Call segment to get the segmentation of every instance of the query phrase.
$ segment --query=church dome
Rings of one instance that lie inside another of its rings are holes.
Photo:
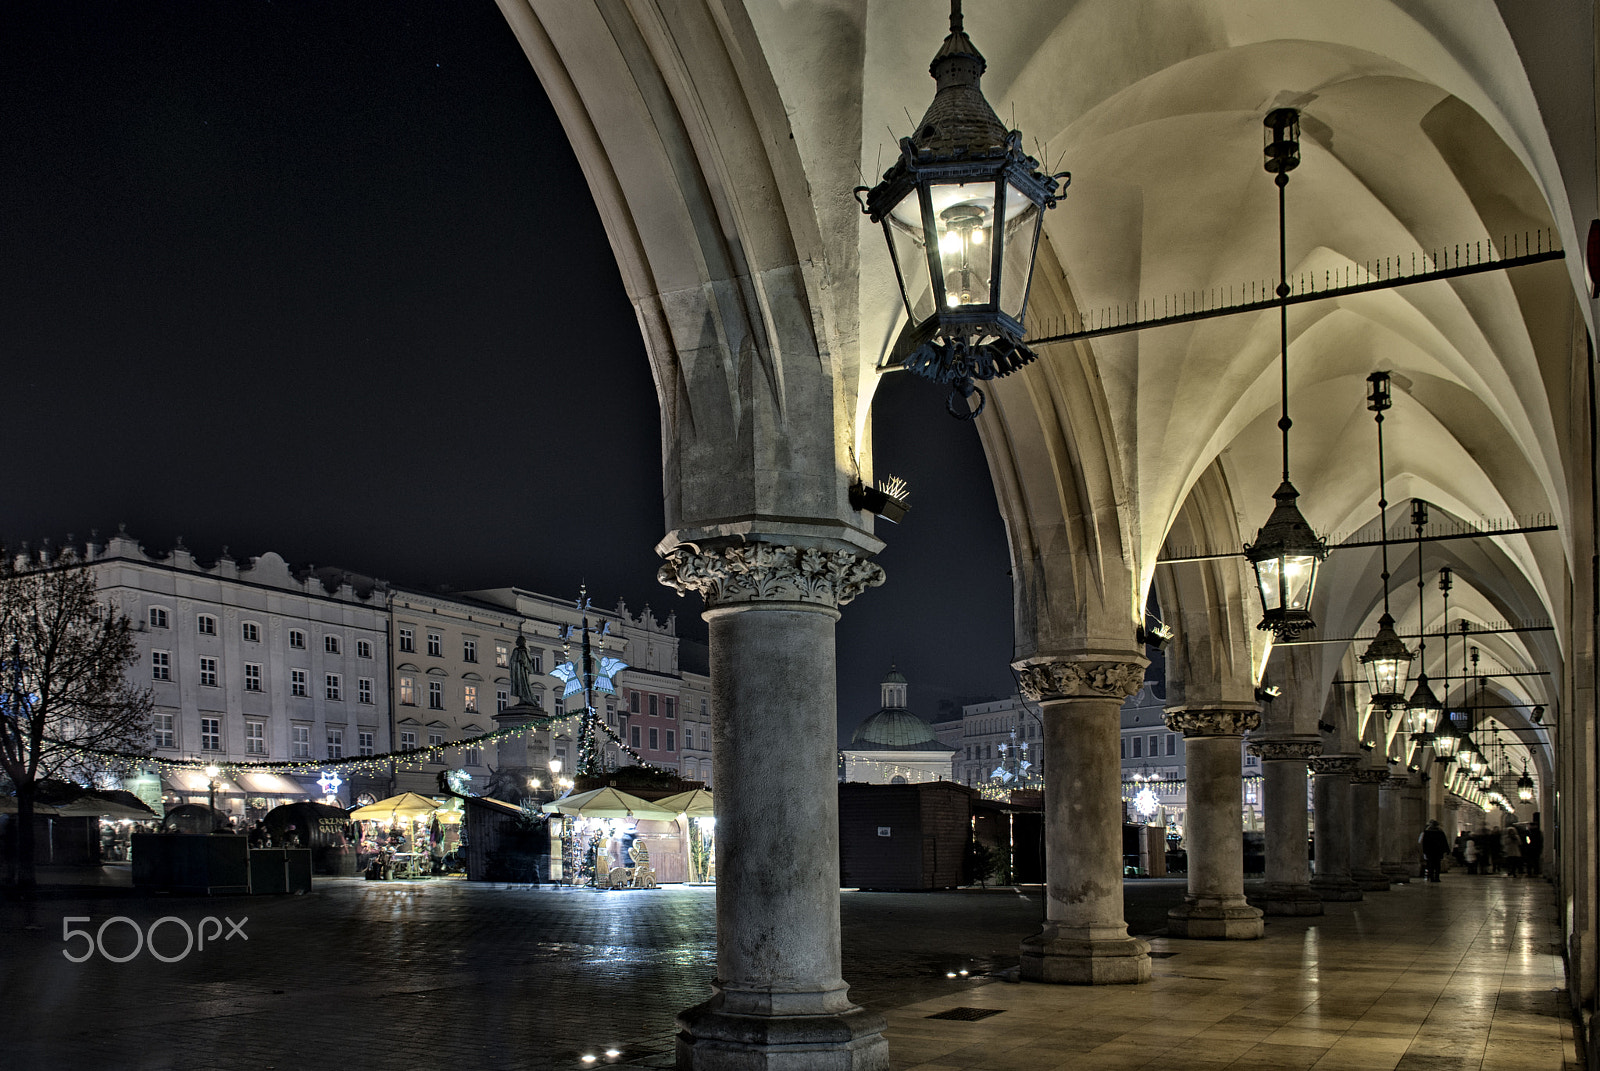
[[[890,750],[923,751],[947,749],[937,739],[931,726],[911,711],[903,708],[883,708],[864,720],[857,728],[852,737],[852,748],[871,751]]]

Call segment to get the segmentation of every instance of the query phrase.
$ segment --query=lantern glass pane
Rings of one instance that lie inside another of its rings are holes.
[[[1380,657],[1367,662],[1369,682],[1373,692],[1375,701],[1380,697],[1393,697],[1402,695],[1409,661],[1396,658]]]
[[[1308,609],[1318,562],[1316,556],[1311,554],[1291,554],[1283,556],[1284,585],[1287,607],[1292,610],[1304,610]]]
[[[929,188],[935,226],[938,232],[938,255],[944,283],[945,307],[955,309],[991,303],[991,278],[993,266],[993,229],[997,186],[991,182],[933,184]]]
[[[1270,557],[1254,563],[1257,574],[1264,611],[1271,612],[1281,609],[1280,558]]]
[[[919,200],[914,194],[903,199],[883,222],[892,248],[908,313],[913,323],[922,323],[934,313],[934,303],[929,264],[923,233]],[[907,216],[915,216],[915,225],[909,225],[906,221]]]
[[[1044,213],[1017,187],[1008,185],[1005,194],[1004,252],[1000,290],[1000,311],[1020,322],[1024,314],[1038,234]]]

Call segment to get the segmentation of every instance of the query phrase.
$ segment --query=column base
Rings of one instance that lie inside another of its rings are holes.
[[[885,1018],[848,1002],[842,989],[836,994],[772,994],[768,1012],[729,1012],[727,995],[716,985],[713,998],[677,1016],[676,1067],[681,1071],[890,1071]],[[796,1005],[839,1005],[839,1010],[806,1014],[782,1014],[779,1009]]]
[[[1264,932],[1263,911],[1247,903],[1243,896],[1226,898],[1194,897],[1186,898],[1184,903],[1170,910],[1168,916],[1168,934],[1173,937],[1195,939],[1247,940],[1262,938]]]
[[[1020,976],[1023,980],[1056,984],[1086,985],[1141,984],[1152,979],[1148,942],[1127,935],[1125,926],[1085,927],[1069,928],[1048,921],[1040,933],[1024,940],[1021,947]]]
[[[1391,884],[1408,884],[1412,875],[1410,867],[1403,863],[1391,863],[1383,865],[1382,869]]]
[[[1363,870],[1356,870],[1352,869],[1351,878],[1363,891],[1374,892],[1389,892],[1390,882],[1387,876],[1381,869]]]
[[[1323,914],[1322,899],[1306,884],[1282,884],[1266,883],[1256,894],[1247,897],[1247,902],[1261,909],[1266,916],[1283,917],[1299,917],[1318,916]]]
[[[1360,901],[1364,898],[1361,886],[1349,879],[1319,881],[1314,878],[1310,884],[1310,888],[1319,899],[1325,902],[1349,902]]]

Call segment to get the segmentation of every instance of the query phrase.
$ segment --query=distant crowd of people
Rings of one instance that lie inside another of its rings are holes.
[[[1453,845],[1436,820],[1428,823],[1418,841],[1424,864],[1424,875],[1428,881],[1438,881],[1444,855],[1449,854],[1469,875],[1505,873],[1508,877],[1541,876],[1543,833],[1538,823],[1509,824],[1498,830],[1463,831],[1458,834]]]

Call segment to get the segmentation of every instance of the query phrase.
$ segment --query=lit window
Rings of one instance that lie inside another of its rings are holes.
[[[334,654],[339,654],[341,650],[340,640],[339,636],[330,634],[324,636],[324,645],[325,653]]]
[[[262,668],[260,664],[246,663],[244,667],[244,690],[251,692],[262,692]]]
[[[248,642],[260,642],[260,627],[257,623],[251,622],[245,622],[241,624],[241,636],[243,641]]]
[[[197,616],[197,632],[202,635],[216,635],[216,619],[213,615],[202,614]]]
[[[217,683],[217,659],[213,657],[200,657],[199,662],[199,682],[202,686],[215,687]]]
[[[325,674],[325,699],[332,701],[342,700],[342,680],[340,674]]]
[[[370,756],[374,754],[374,733],[369,731],[358,732],[358,747],[359,755],[364,756]]]
[[[437,710],[443,709],[442,694],[442,683],[438,681],[430,681],[428,686],[429,690],[429,708]]]
[[[417,734],[413,731],[400,731],[400,744],[401,750],[408,751],[413,751],[417,749]]]
[[[293,758],[311,758],[310,726],[293,726]]]
[[[477,688],[473,685],[465,685],[464,690],[463,710],[467,712],[477,712]]]
[[[332,759],[343,759],[343,729],[327,729],[327,758]]]
[[[158,607],[151,607],[148,614],[149,626],[152,628],[157,628],[164,629],[168,628],[168,614],[166,610]]]
[[[201,745],[203,751],[221,751],[220,718],[200,718],[201,730]]]
[[[308,680],[306,670],[290,670],[291,696],[308,697]]]
[[[478,661],[477,654],[477,644],[475,639],[463,639],[463,661],[470,663],[475,663]]]
[[[371,642],[363,639],[357,641],[357,658],[370,659],[373,657],[373,647]]]
[[[247,722],[245,724],[245,749],[248,754],[260,755],[265,754],[264,739],[264,722]]]
[[[373,681],[369,678],[358,678],[358,702],[365,704],[373,704]]]
[[[495,666],[504,668],[509,666],[509,650],[507,645],[502,642],[496,642],[496,649]]]
[[[503,712],[509,708],[509,692],[505,689],[496,689],[496,702],[497,712]]]
[[[169,713],[156,713],[153,718],[154,737],[153,742],[156,748],[175,748],[174,715]]]
[[[416,693],[414,677],[402,676],[399,680],[399,703],[403,705],[412,706],[416,705]]]
[[[152,663],[152,680],[169,681],[171,677],[171,657],[169,652],[161,651],[152,651],[151,655]]]
[[[410,653],[415,653],[414,633],[413,629],[408,627],[401,627],[398,631],[398,647],[401,652]]]
[[[427,636],[427,652],[430,657],[442,657],[442,638],[441,634],[429,632]]]

